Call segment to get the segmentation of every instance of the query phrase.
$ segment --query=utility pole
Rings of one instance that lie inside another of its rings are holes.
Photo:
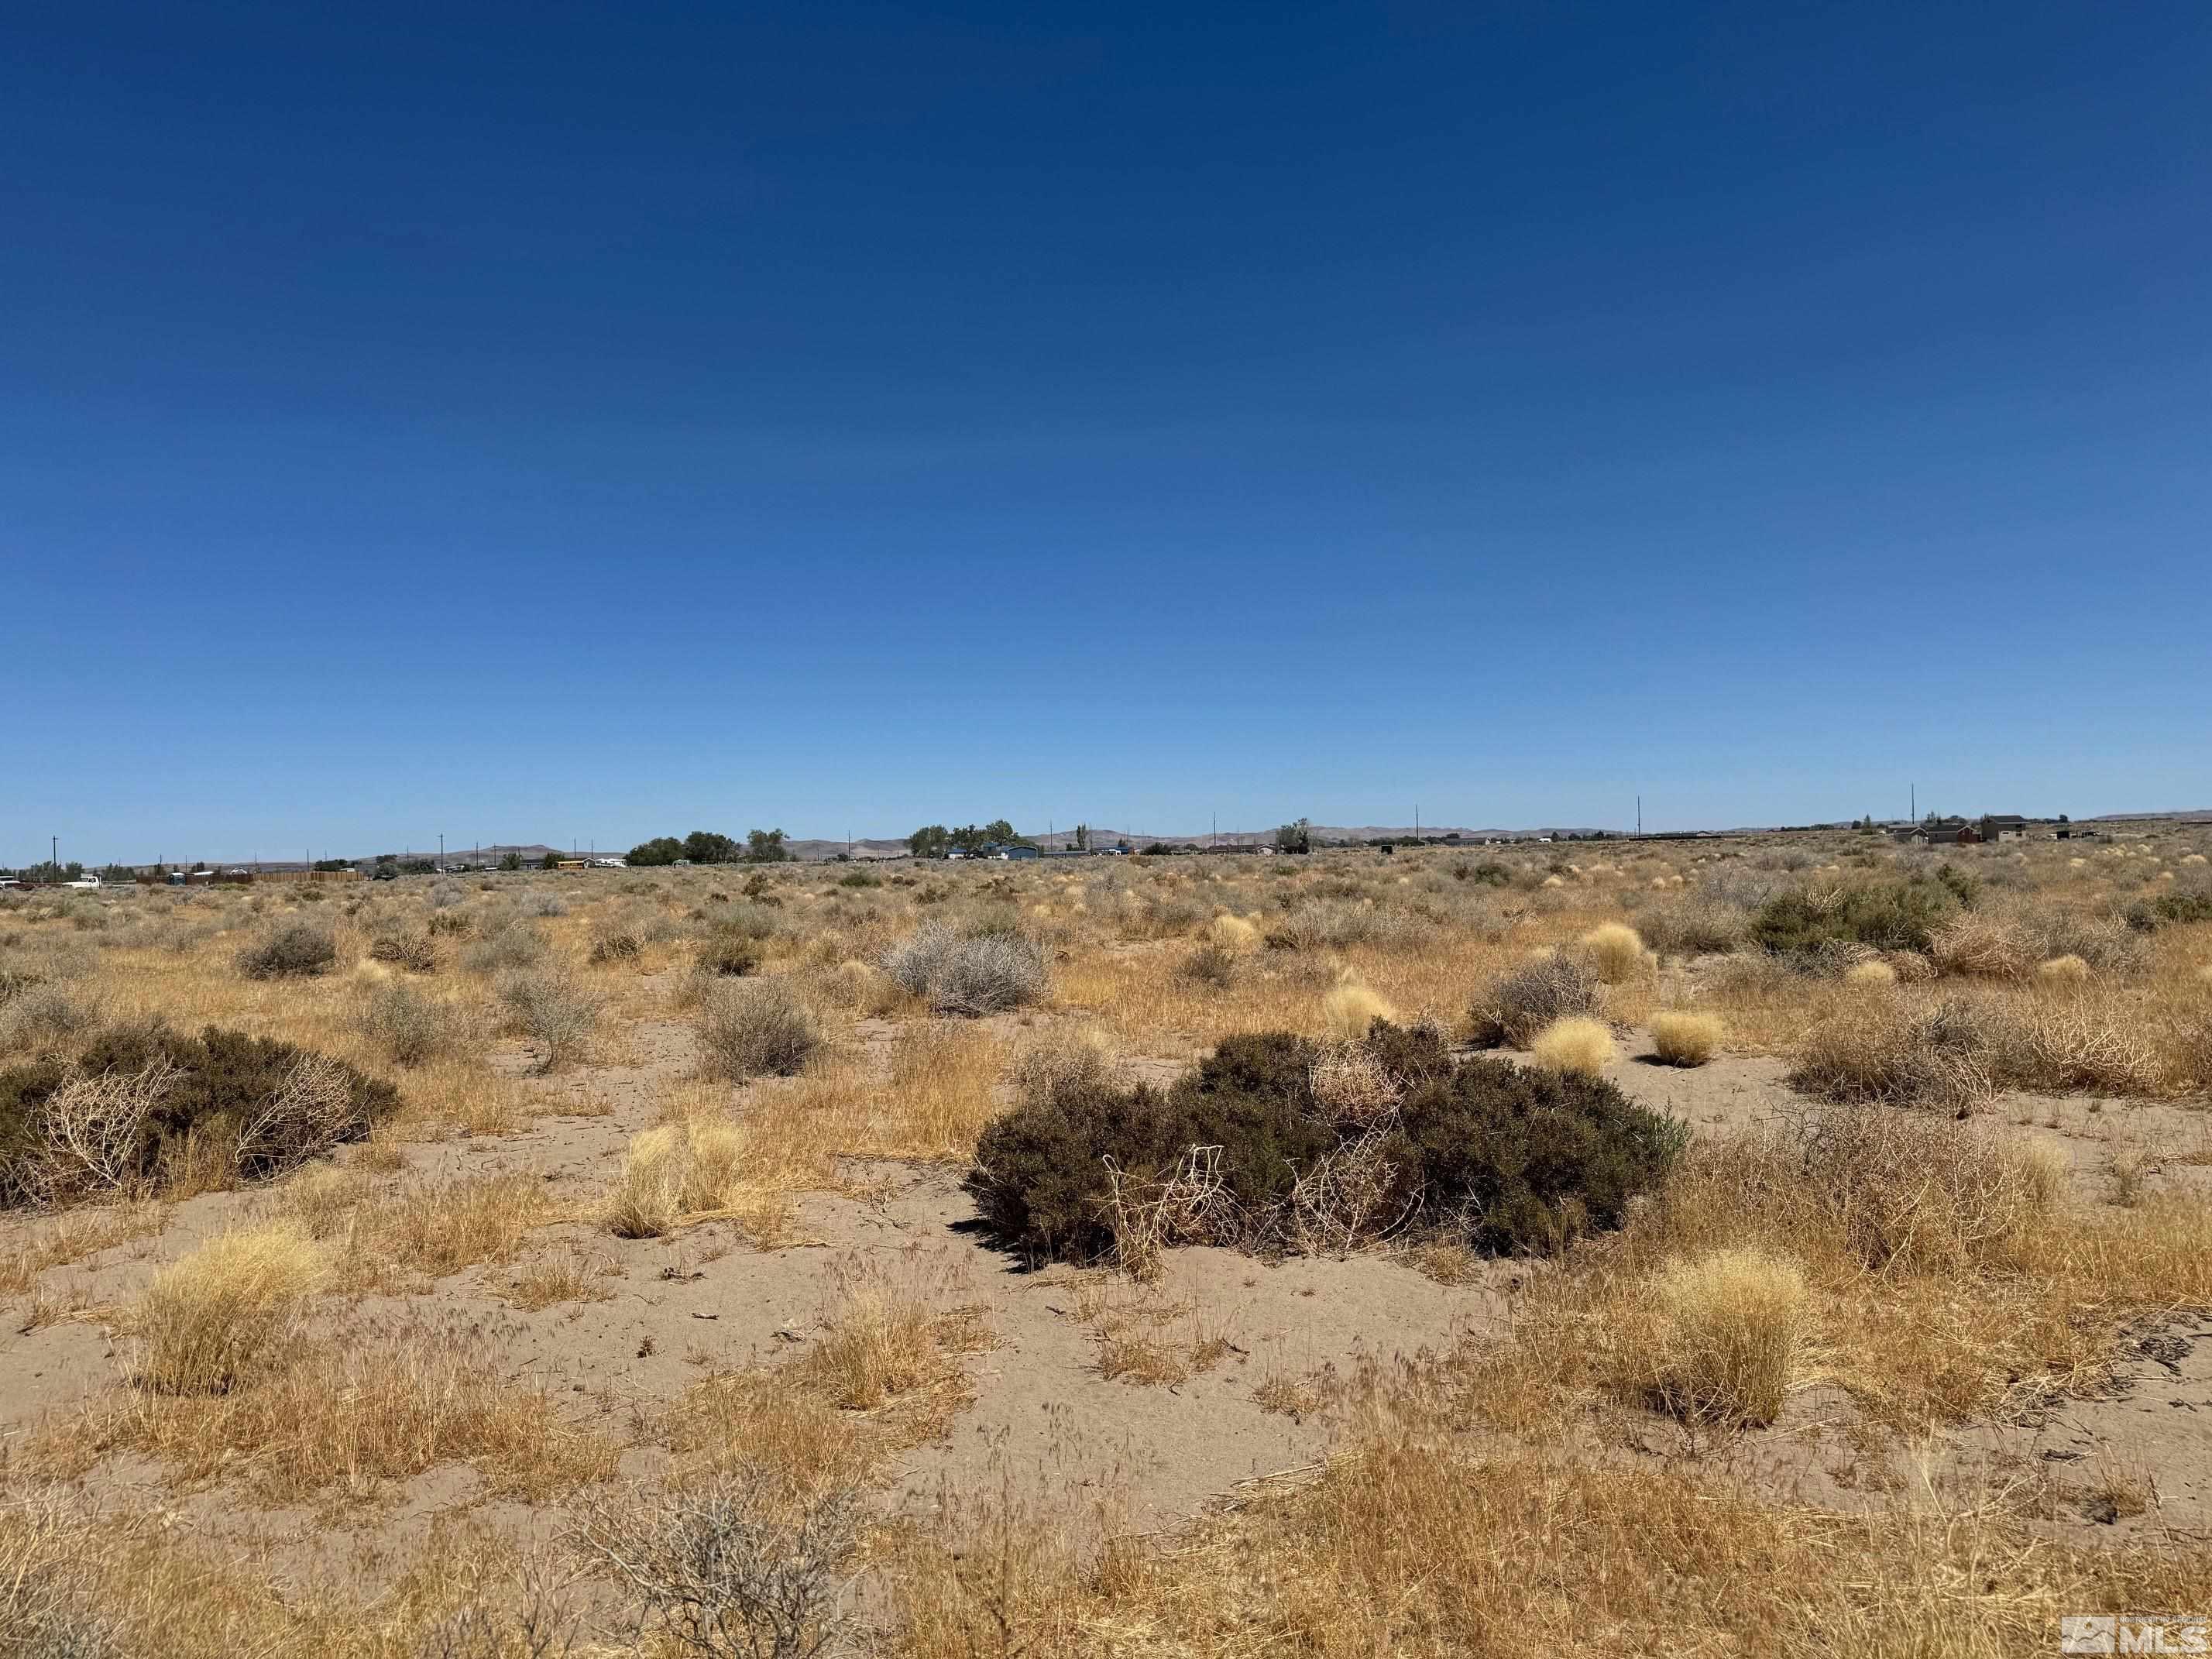
[[[1643,828],[1641,812],[1641,798],[1639,793],[1636,799],[1636,815],[1637,836],[1640,839],[1643,834]]]

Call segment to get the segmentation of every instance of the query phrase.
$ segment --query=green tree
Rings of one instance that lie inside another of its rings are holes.
[[[1091,833],[1087,823],[1079,823],[1074,830],[1074,846],[1078,851],[1089,851],[1091,844]]]
[[[330,858],[314,861],[311,866],[313,871],[325,872],[338,872],[350,869],[352,866],[349,860],[343,859]]]
[[[520,872],[523,867],[523,859],[518,851],[509,850],[499,859],[497,867],[503,872]]]
[[[538,867],[544,871],[552,871],[557,869],[562,855],[556,850],[546,853],[539,861]]]
[[[1311,850],[1311,836],[1309,820],[1302,817],[1294,823],[1280,826],[1274,836],[1278,852],[1288,854],[1310,854]]]
[[[694,830],[682,842],[682,856],[690,859],[694,864],[708,865],[734,861],[739,855],[739,846],[732,837],[715,832]]]
[[[1015,843],[1021,839],[1011,822],[1002,818],[991,822],[984,827],[983,833],[986,842],[1005,844]]]
[[[911,834],[907,840],[910,853],[915,858],[937,858],[944,856],[951,843],[951,834],[943,824],[925,825]]]
[[[684,843],[670,836],[653,838],[630,849],[624,860],[630,866],[655,866],[672,865],[685,855]]]
[[[747,861],[757,863],[781,862],[789,860],[790,854],[784,844],[786,837],[784,831],[779,828],[770,830],[752,830],[748,832]]]
[[[971,854],[979,851],[991,838],[988,830],[971,824],[950,831],[949,840],[952,849]]]

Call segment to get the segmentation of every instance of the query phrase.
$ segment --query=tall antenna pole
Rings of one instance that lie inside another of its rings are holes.
[[[1636,799],[1636,816],[1637,835],[1639,840],[1643,834],[1643,828],[1641,812],[1641,798],[1639,793]]]

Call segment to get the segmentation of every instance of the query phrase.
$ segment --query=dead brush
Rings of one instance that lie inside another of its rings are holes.
[[[1796,1179],[1826,1225],[1859,1262],[1876,1272],[1947,1273],[2005,1264],[2057,1204],[2063,1174],[2044,1151],[2010,1145],[1977,1124],[1959,1124],[1875,1106],[1859,1106],[1814,1113],[1796,1124],[1785,1148],[1795,1151]]]
[[[1301,1254],[1346,1257],[1355,1249],[1388,1238],[1406,1223],[1419,1202],[1418,1186],[1409,1191],[1399,1165],[1387,1154],[1398,1125],[1393,1115],[1373,1121],[1363,1133],[1337,1146],[1295,1179],[1289,1198],[1286,1229]]]
[[[372,943],[368,955],[374,960],[392,964],[419,975],[436,971],[440,960],[437,948],[429,933],[398,933],[380,937]]]
[[[1321,1044],[1309,1070],[1310,1084],[1316,1099],[1331,1121],[1340,1125],[1368,1126],[1394,1115],[1407,1081],[1389,1073],[1374,1049],[1364,1042],[1334,1041]]]
[[[2003,917],[1968,910],[1949,919],[1931,932],[1930,952],[1940,973],[2014,981],[2026,978],[2033,967],[2037,957],[2035,943],[2024,930]]]
[[[803,1659],[842,1648],[850,1620],[842,1610],[858,1549],[862,1513],[858,1494],[848,1486],[812,1495],[795,1492],[781,1475],[754,1464],[741,1464],[684,1486],[654,1490],[639,1487],[586,1504],[571,1534],[576,1550],[625,1588],[635,1604],[635,1623],[680,1654]]]
[[[142,1069],[70,1078],[50,1096],[40,1117],[40,1143],[27,1158],[10,1161],[10,1184],[20,1187],[24,1201],[46,1207],[88,1191],[120,1189],[133,1184],[149,1120],[181,1077],[178,1067],[160,1055]]]
[[[320,1053],[302,1052],[284,1075],[276,1091],[249,1111],[240,1122],[232,1158],[240,1179],[277,1177],[366,1134],[370,1126],[357,1102],[351,1073],[343,1063]]]
[[[1929,1011],[1908,1006],[1872,987],[1863,988],[1808,1034],[1799,1048],[1790,1081],[1809,1092],[1838,1103],[1870,1102],[1925,1107],[1964,1115],[1986,1109],[1997,1088],[1987,1037],[1969,1009],[1949,1007]]]
[[[1997,1024],[2008,1079],[2025,1086],[2056,1091],[2086,1089],[2126,1094],[2152,1094],[2165,1079],[2153,1031],[2146,1029],[2138,1012],[2117,998],[2084,991],[2070,995],[2042,994],[2016,1000],[2005,1010]]]
[[[1112,1236],[1113,1265],[1143,1281],[1158,1277],[1165,1249],[1182,1244],[1218,1242],[1237,1233],[1240,1218],[1220,1170],[1220,1146],[1188,1147],[1168,1176],[1152,1179],[1134,1176],[1109,1158],[1106,1161],[1109,1193],[1103,1219]]]
[[[1552,951],[1540,955],[1499,981],[1473,1010],[1473,1033],[1477,1046],[1527,1048],[1540,1030],[1562,1018],[1601,1014],[1604,987],[1596,975],[1571,957]]]

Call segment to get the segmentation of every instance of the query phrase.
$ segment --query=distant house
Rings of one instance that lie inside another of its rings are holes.
[[[1984,838],[1975,825],[1962,818],[1949,817],[1921,823],[1893,832],[1893,838],[1900,843],[1917,845],[1976,845]]]
[[[2009,814],[1984,815],[1980,821],[1979,829],[1982,840],[1993,843],[2026,840],[2027,834],[2027,822],[2022,816]]]

